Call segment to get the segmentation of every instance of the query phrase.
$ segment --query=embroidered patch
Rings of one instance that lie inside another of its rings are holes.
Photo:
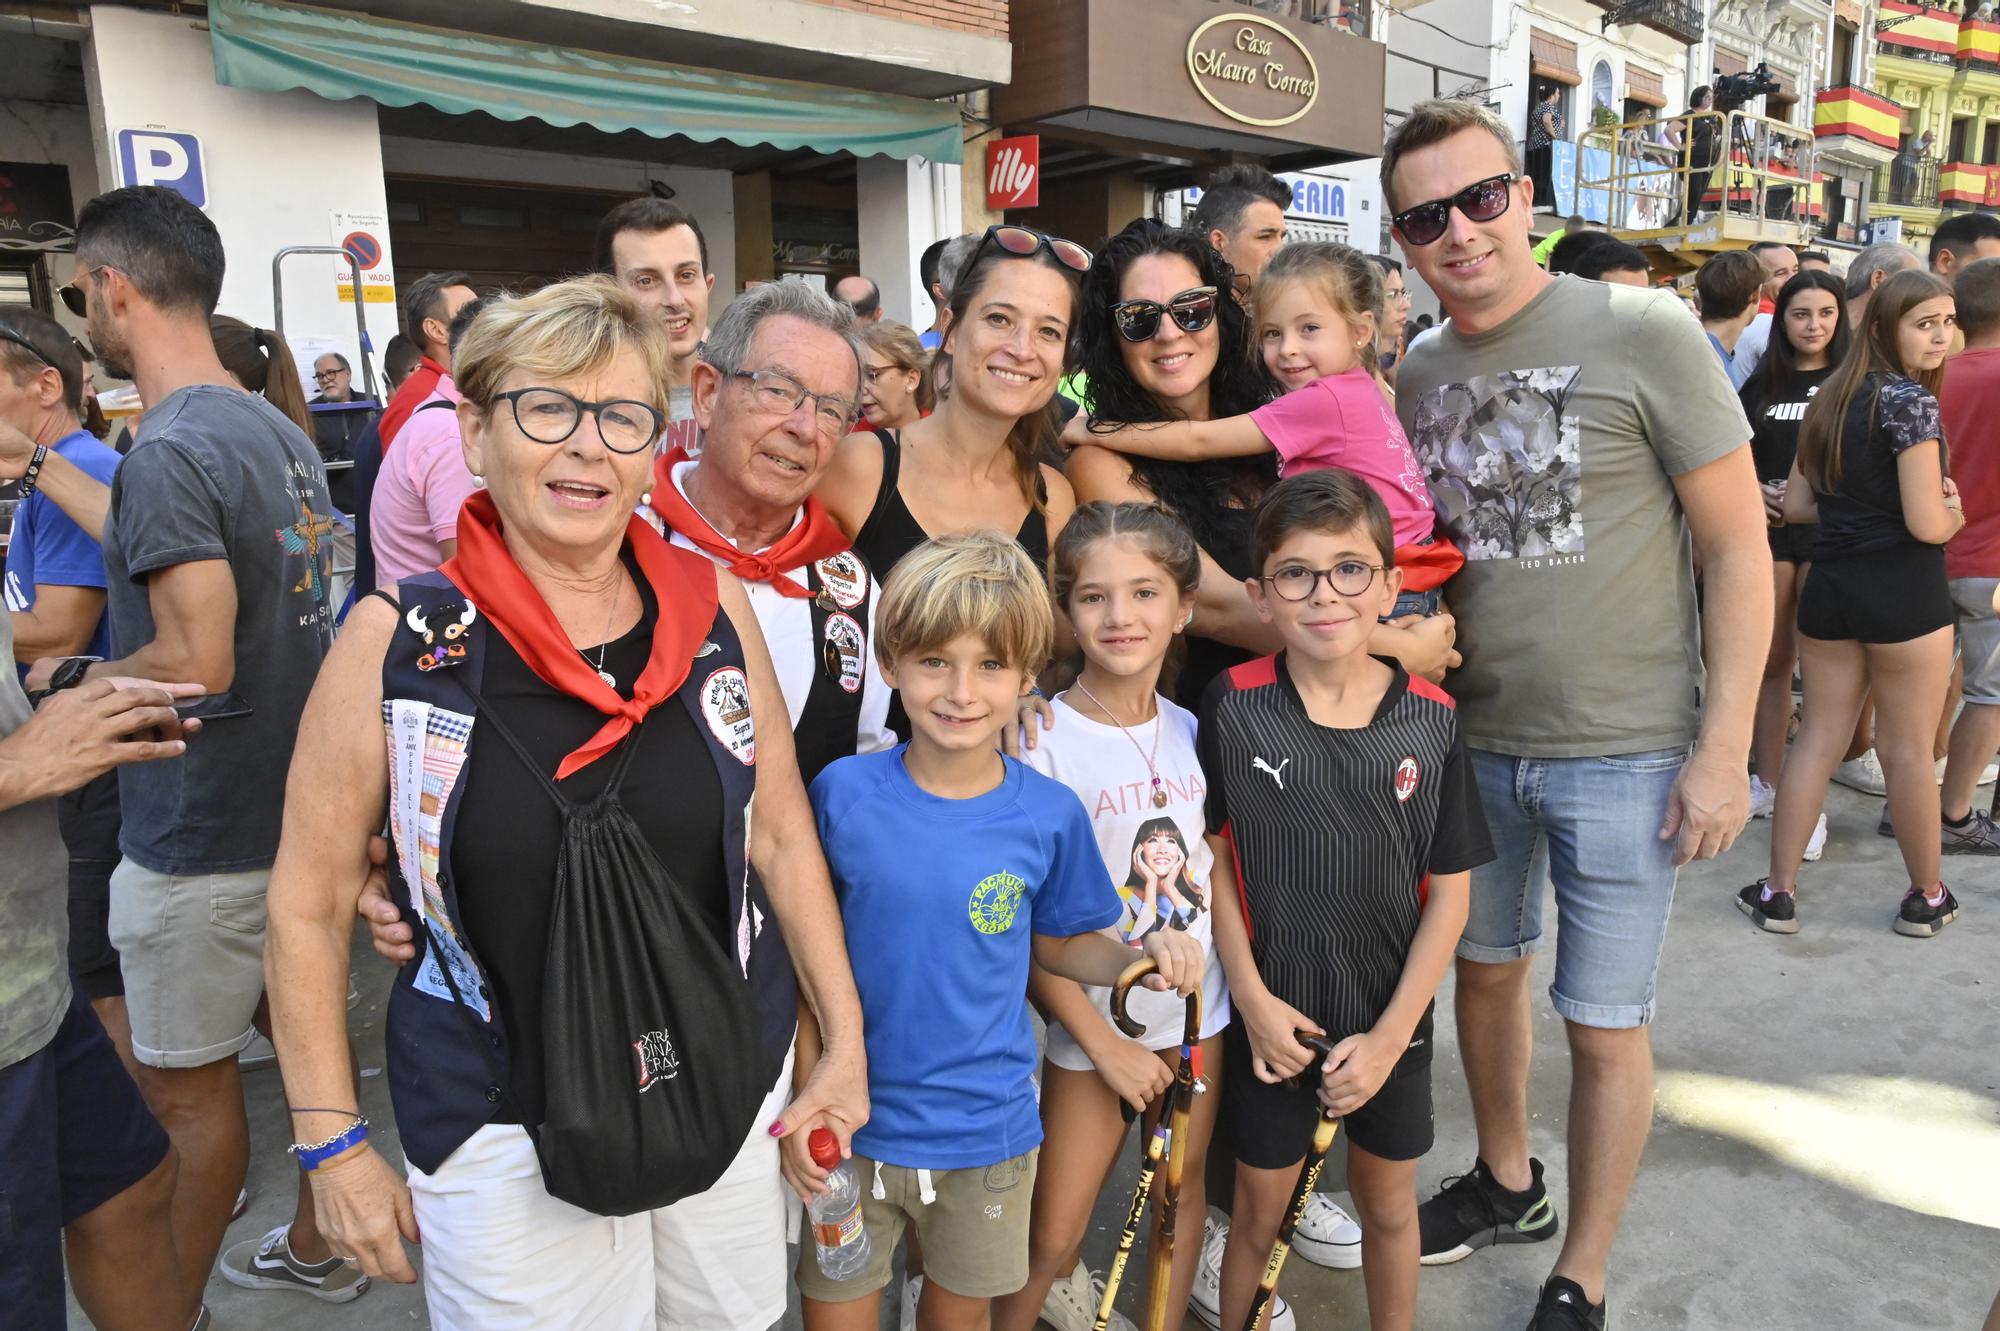
[[[434,607],[428,614],[419,606],[412,605],[405,615],[406,626],[422,640],[423,646],[416,661],[419,670],[426,673],[445,666],[459,664],[466,656],[465,638],[476,618],[476,610],[470,601]]]
[[[864,666],[864,636],[859,623],[848,615],[836,613],[828,617],[825,623],[823,649],[823,662],[828,678],[838,683],[843,690],[851,694],[858,692],[862,686]]]
[[[712,672],[701,686],[700,705],[704,718],[715,740],[747,767],[755,762],[755,738],[747,680],[742,668],[728,666]]]
[[[1026,886],[1025,880],[1017,875],[1003,871],[988,876],[977,884],[968,903],[969,916],[976,930],[982,934],[993,935],[1006,932],[1013,923]]]
[[[868,576],[859,559],[850,550],[818,561],[815,567],[822,583],[842,609],[854,609],[865,599],[868,583]]]
[[[1419,784],[1420,770],[1416,759],[1412,756],[1407,756],[1398,765],[1395,772],[1394,789],[1395,797],[1399,803],[1407,801],[1415,792]]]

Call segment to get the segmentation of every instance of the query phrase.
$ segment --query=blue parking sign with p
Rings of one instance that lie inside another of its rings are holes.
[[[123,183],[129,186],[161,186],[178,192],[198,207],[206,206],[206,187],[200,141],[192,134],[150,129],[122,129],[117,132],[117,144]]]

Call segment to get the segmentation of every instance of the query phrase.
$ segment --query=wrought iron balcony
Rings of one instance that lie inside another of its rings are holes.
[[[1373,0],[1228,0],[1233,3],[1255,10],[1318,25],[1339,29],[1364,37],[1369,35]]]
[[[1601,21],[1602,30],[1620,24],[1639,24],[1687,45],[1696,45],[1702,40],[1704,29],[1703,11],[1700,5],[1686,0],[1629,0],[1613,5]]]
[[[1934,157],[1916,157],[1900,156],[1876,174],[1873,198],[1878,205],[1927,209],[1939,207],[1939,160]]]

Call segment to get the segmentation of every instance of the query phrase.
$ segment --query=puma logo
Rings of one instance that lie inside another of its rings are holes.
[[[1253,757],[1253,770],[1262,771],[1271,777],[1279,790],[1285,789],[1283,777],[1283,771],[1292,759],[1288,757],[1284,759],[1274,768],[1263,757]]]

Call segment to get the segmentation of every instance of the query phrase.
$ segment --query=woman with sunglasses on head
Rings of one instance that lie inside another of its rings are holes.
[[[893,445],[873,431],[851,435],[842,443],[817,495],[854,539],[854,548],[883,580],[903,556],[929,538],[992,529],[1011,532],[1038,567],[1047,568],[1050,547],[1076,502],[1063,473],[1041,461],[1055,452],[1057,417],[1053,406],[1077,312],[1079,279],[1090,262],[1089,252],[1072,243],[1018,226],[989,227],[954,286],[948,307],[950,320],[930,370],[937,400],[935,411],[900,430]],[[899,733],[908,733],[899,708],[890,720]]]
[[[699,553],[672,547],[634,512],[652,479],[671,350],[660,322],[610,278],[595,275],[492,301],[464,333],[452,359],[467,461],[487,484],[464,503],[452,560],[359,601],[318,678],[304,716],[269,903],[270,999],[294,1133],[328,1243],[370,1276],[416,1281],[402,1242],[422,1236],[428,1317],[439,1331],[510,1326],[652,1327],[661,1306],[693,1325],[767,1325],[783,1314],[787,1271],[778,1135],[815,1123],[808,1102],[858,1091],[853,1060],[825,1058],[790,1110],[786,1061],[799,999],[817,1012],[831,1049],[858,1042],[859,1009],[778,683],[744,585]],[[366,844],[388,819],[392,887],[420,941],[389,997],[387,1075],[408,1177],[371,1147],[347,1053],[345,998],[353,917],[367,872]]]

